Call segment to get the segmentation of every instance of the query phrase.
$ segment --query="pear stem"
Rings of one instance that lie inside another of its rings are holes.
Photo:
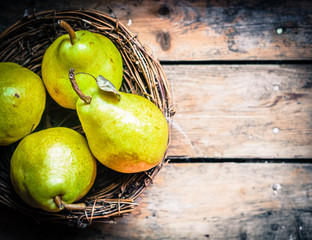
[[[54,201],[57,206],[60,210],[63,210],[64,209],[64,205],[62,203],[61,197],[60,196],[56,196],[55,198],[54,196]]]
[[[96,82],[98,80],[91,74],[83,72],[77,72],[79,73],[75,73],[75,75],[81,74],[85,74],[90,76],[95,79]]]
[[[86,206],[84,203],[67,204],[63,202],[60,196],[56,196],[55,198],[54,196],[54,201],[56,205],[57,205],[60,210],[66,209],[67,210],[85,210]]]
[[[59,20],[58,23],[60,26],[66,30],[70,37],[70,40],[72,45],[76,42],[77,38],[77,37],[74,30],[73,29],[67,22],[63,20]]]
[[[90,104],[92,99],[92,97],[88,96],[84,94],[83,94],[78,85],[76,81],[75,76],[74,70],[72,67],[69,72],[69,78],[71,82],[72,86],[74,90],[77,94],[85,103]]]

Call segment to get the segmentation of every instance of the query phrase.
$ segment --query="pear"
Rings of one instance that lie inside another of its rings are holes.
[[[9,145],[19,140],[35,130],[40,121],[45,108],[46,100],[46,93],[44,85],[40,77],[30,70],[15,63],[7,62],[1,62],[0,65],[0,139],[0,145]]]
[[[19,196],[30,206],[50,212],[56,212],[65,208],[70,210],[75,209],[81,209],[85,208],[85,204],[71,204],[82,198],[89,191],[93,184],[96,176],[96,161],[89,149],[86,139],[82,135],[71,129],[62,127],[55,127],[46,129],[30,134],[21,140],[12,156],[10,166],[10,176],[13,187]]]
[[[76,103],[78,98],[73,90],[69,81],[68,80],[68,72],[71,68],[75,68],[77,72],[87,72],[95,76],[102,75],[111,81],[118,90],[121,86],[123,74],[123,65],[121,55],[120,53],[112,41],[108,38],[100,34],[84,30],[74,32],[74,31],[65,21],[59,21],[59,24],[65,28],[69,34],[66,34],[59,37],[49,46],[44,55],[42,63],[42,77],[45,85],[51,97],[60,105],[66,108],[75,109]],[[82,91],[90,86],[96,86],[95,82],[91,80],[85,75],[77,76],[77,81]]]
[[[162,161],[167,148],[168,138],[168,127],[166,119],[163,114],[156,105],[144,97],[129,93],[118,92],[110,82],[101,76],[96,79],[100,88],[90,88],[85,91],[86,94],[82,93],[75,82],[75,76],[73,68],[69,75],[75,90],[80,97],[76,106],[76,110],[86,136],[91,151],[97,160],[107,167],[119,172],[126,173],[132,173],[144,171],[152,168]]]

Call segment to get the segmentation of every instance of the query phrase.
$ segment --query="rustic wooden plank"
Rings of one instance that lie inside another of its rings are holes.
[[[136,1],[81,0],[69,1],[58,0],[50,1],[30,1],[16,0],[14,4],[10,2],[2,5],[0,9],[0,27],[2,31],[26,14],[30,14],[34,8],[38,11],[50,9],[74,9],[78,8],[103,10],[116,17],[132,31],[138,35],[141,42],[147,45],[160,60],[282,60],[312,59],[311,36],[312,16],[311,18],[312,2],[308,0],[288,1],[278,1],[260,0],[252,1],[242,0],[228,1],[224,0],[218,1],[154,1],[150,0]]]
[[[116,16],[129,25],[129,29],[138,34],[141,41],[150,47],[160,60],[252,60],[299,59],[311,59],[312,55],[311,42],[311,33],[312,20],[311,15],[312,1],[264,1],[260,0],[254,1],[233,1],[214,1],[143,1],[127,4],[127,8],[122,8],[120,3],[110,5]],[[105,10],[106,6],[96,5],[97,8]]]
[[[162,170],[156,178],[153,185],[145,191],[138,201],[141,205],[130,215],[121,219],[116,219],[117,225],[96,225],[90,229],[99,232],[99,236],[112,237],[119,239],[312,239],[312,220],[311,216],[312,192],[312,164],[251,164],[221,163],[219,164],[169,164]]]
[[[167,164],[156,177],[153,184],[135,201],[140,204],[130,215],[114,219],[117,224],[105,224],[93,223],[91,227],[80,231],[52,225],[38,225],[30,221],[24,221],[20,225],[19,218],[0,215],[0,239],[87,239],[187,239],[308,239],[312,239],[312,164],[260,164],[217,163],[193,164]],[[18,223],[18,231],[15,230]]]
[[[168,78],[172,85],[176,108],[176,114],[173,119],[171,146],[169,150],[169,156],[240,158],[312,158],[312,148],[312,69],[312,65],[169,65],[164,67]]]

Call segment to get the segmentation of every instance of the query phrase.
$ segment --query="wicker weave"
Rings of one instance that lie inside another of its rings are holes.
[[[65,20],[76,30],[82,29],[103,34],[113,41],[121,53],[124,63],[124,76],[121,91],[134,93],[146,97],[157,105],[169,121],[173,113],[172,102],[169,85],[163,70],[159,63],[145,46],[140,43],[137,37],[128,31],[126,27],[117,20],[102,12],[94,10],[51,11],[53,10],[34,14],[23,19],[10,27],[0,35],[0,61],[15,62],[41,75],[41,61],[45,51],[52,41],[66,32],[57,24],[59,19]],[[97,177],[93,187],[81,201],[85,203],[87,207],[85,211],[69,211],[65,210],[57,213],[51,213],[31,208],[24,203],[16,194],[11,185],[9,177],[9,161],[17,143],[1,148],[0,177],[0,203],[33,217],[39,221],[59,222],[68,224],[73,226],[84,227],[96,221],[107,222],[114,216],[118,216],[132,211],[137,204],[133,202],[151,182],[165,162],[165,156],[161,164],[146,172],[131,174],[124,174],[113,171],[99,164]],[[41,122],[37,129],[58,126],[64,126],[72,128],[79,132],[83,133],[82,129],[75,111],[61,108],[52,99],[48,97],[46,109]]]

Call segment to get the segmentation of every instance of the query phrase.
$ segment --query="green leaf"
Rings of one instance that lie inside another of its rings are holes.
[[[109,80],[105,78],[101,75],[99,75],[96,79],[97,84],[100,89],[106,92],[111,92],[115,94],[116,94],[116,97],[117,95],[120,100],[121,96],[120,94],[115,87]]]

